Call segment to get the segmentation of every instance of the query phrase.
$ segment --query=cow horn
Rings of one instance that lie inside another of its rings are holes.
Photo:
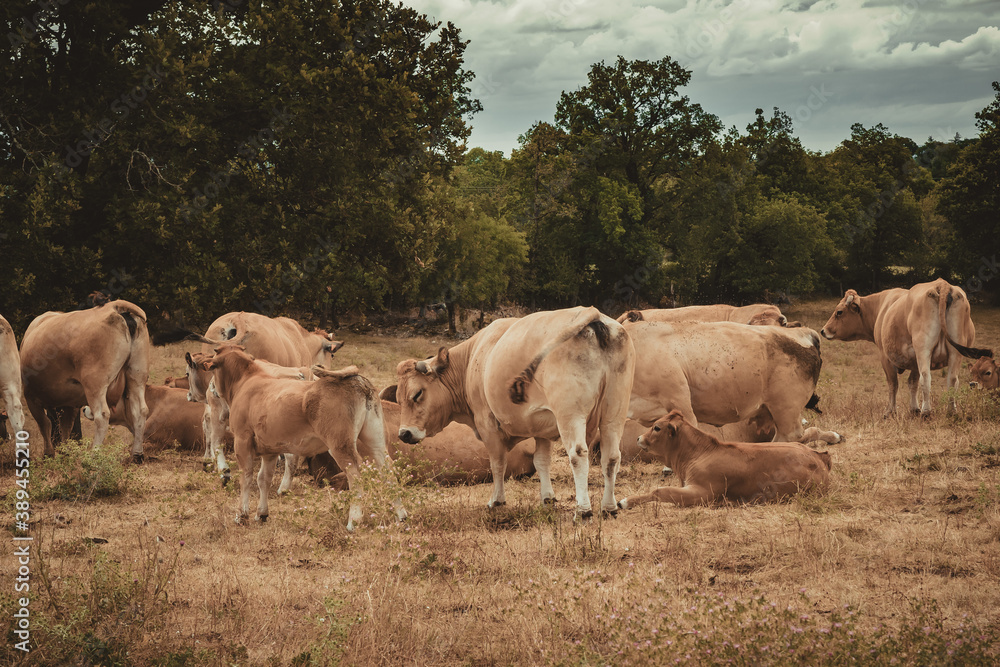
[[[854,294],[847,294],[845,302],[845,306],[849,306],[853,301],[855,296]]]
[[[417,361],[414,366],[416,371],[422,374],[426,374],[430,371],[425,361]]]

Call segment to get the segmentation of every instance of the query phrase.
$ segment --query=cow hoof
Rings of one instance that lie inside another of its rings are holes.
[[[574,521],[585,521],[590,520],[593,516],[592,510],[582,510],[584,511],[577,510],[574,516]]]
[[[143,464],[144,460],[144,455],[142,454],[133,454],[132,459],[133,463],[139,465]]]
[[[203,472],[211,472],[212,465],[211,462],[207,461],[203,461]]]
[[[247,519],[246,515],[240,514],[238,514],[235,519],[236,524],[239,525],[246,525],[247,521]]]
[[[617,519],[618,509],[611,510],[607,509],[602,509],[602,517],[606,519],[608,518],[613,519]]]
[[[487,507],[488,509],[492,509],[506,505],[506,501],[498,501],[500,502],[495,502],[489,503]]]
[[[543,502],[543,505],[556,505],[557,501],[558,500],[554,497],[550,497],[548,498],[544,498],[542,502]]]
[[[231,478],[230,473],[229,475],[228,471],[222,475],[221,478],[221,484],[223,488],[226,488]]]
[[[628,509],[628,505],[627,498],[623,498],[622,500],[618,501],[617,505],[619,509],[625,510]]]
[[[667,477],[673,475],[673,471],[670,467],[664,466],[662,470],[661,471],[661,476],[663,477]]]
[[[920,412],[920,417],[922,421],[929,421],[931,418],[931,412],[929,411],[927,412]]]
[[[262,524],[267,522],[268,517],[267,513],[263,515],[258,515],[257,520]]]

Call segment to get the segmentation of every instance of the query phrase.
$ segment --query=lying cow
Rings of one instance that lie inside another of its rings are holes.
[[[679,410],[691,424],[706,423],[717,426],[748,420],[764,431],[773,422],[776,441],[799,441],[805,437],[837,442],[842,439],[835,432],[803,431],[801,412],[815,400],[814,393],[821,367],[819,334],[808,328],[761,327],[725,322],[660,323],[640,321],[624,325],[632,339],[638,357],[647,361],[636,366],[629,416],[648,426],[671,410]]]
[[[205,405],[187,401],[187,391],[183,389],[159,385],[146,385],[145,396],[149,412],[145,423],[144,438],[147,444],[156,445],[155,449],[177,446],[186,451],[203,451],[206,445],[203,424]],[[110,423],[114,426],[130,426],[124,414],[124,402],[120,401],[112,412]],[[231,446],[233,437],[227,433],[226,442]]]
[[[821,332],[826,339],[847,341],[868,340],[878,347],[888,386],[888,404],[886,415],[895,414],[899,375],[909,369],[910,406],[912,412],[929,417],[931,410],[931,371],[947,366],[947,386],[952,389],[957,383],[962,355],[974,358],[992,355],[992,351],[972,348],[975,341],[975,328],[971,318],[971,309],[965,291],[941,279],[932,282],[918,284],[908,290],[899,288],[887,290],[863,297],[853,290],[847,291]],[[922,396],[918,406],[918,391]]]
[[[997,373],[998,370],[997,363],[992,356],[982,356],[976,360],[970,369],[970,374],[972,378],[970,386],[974,388],[981,388],[996,392],[1000,386],[1000,377]]]
[[[680,412],[675,410],[659,420],[639,438],[637,445],[654,453],[677,474],[681,487],[661,487],[649,494],[624,498],[618,504],[624,510],[650,501],[671,502],[680,506],[705,505],[721,501],[745,503],[776,501],[809,489],[823,489],[828,485],[832,457],[826,452],[816,452],[797,442],[748,443],[738,442],[722,442],[689,424]]]
[[[618,317],[618,323],[643,321],[652,322],[679,322],[683,321],[700,322],[732,322],[744,324],[758,325],[788,326],[787,319],[776,306],[765,304],[756,304],[739,307],[723,304],[718,304],[662,309],[631,310]]]
[[[83,416],[95,422],[94,448],[102,444],[110,424],[110,408],[122,397],[133,435],[132,455],[138,461],[142,461],[144,424],[148,411],[144,398],[149,364],[149,343],[145,313],[135,305],[118,299],[100,307],[64,313],[48,312],[34,319],[25,333],[21,348],[22,378],[25,400],[41,432],[46,456],[54,456],[51,434],[52,426],[44,411],[53,408],[83,408]]]
[[[395,399],[395,385],[381,391],[383,414],[387,434],[388,452],[391,458],[403,461],[410,469],[414,482],[433,481],[443,485],[484,483],[492,480],[492,472],[487,451],[469,426],[454,422],[435,435],[426,437],[416,446],[397,440],[401,410]],[[508,454],[505,476],[509,479],[530,476],[536,471],[533,460],[534,441],[529,439],[518,443]],[[331,485],[339,490],[346,488],[346,477],[328,454],[322,453],[308,462],[310,471],[315,477],[319,472],[330,481]],[[367,452],[361,451],[362,456],[371,456]]]
[[[6,420],[9,420],[14,433],[25,430],[25,423],[22,402],[22,390],[20,358],[14,332],[6,319],[0,314],[0,394],[6,407]],[[6,423],[0,422],[0,439],[6,439],[7,433]]]
[[[592,308],[575,308],[497,320],[450,350],[442,347],[432,359],[402,361],[397,368],[397,398],[402,409],[399,438],[412,445],[440,431],[453,420],[473,427],[489,452],[495,486],[488,507],[505,504],[504,481],[507,454],[517,442],[534,436],[536,443],[534,462],[540,479],[542,502],[553,502],[555,497],[550,478],[551,442],[560,438],[570,458],[576,490],[576,517],[585,518],[592,514],[587,485],[589,465],[588,443],[601,439],[601,462],[604,481],[603,512],[615,513],[614,486],[620,460],[619,444],[626,416],[636,356],[630,339],[621,325]]]
[[[361,518],[359,444],[371,452],[378,466],[387,468],[385,432],[381,403],[374,387],[352,367],[338,372],[325,370],[318,366],[312,368],[318,379],[313,382],[275,378],[267,374],[253,358],[236,346],[227,346],[212,358],[209,368],[215,372],[214,381],[220,395],[230,407],[230,422],[234,437],[234,450],[241,472],[241,500],[237,520],[241,522],[248,516],[250,479],[255,454],[263,457],[258,482],[260,493],[257,518],[264,522],[268,515],[267,496],[278,455],[286,452],[301,456],[312,456],[327,450],[347,475],[349,487],[360,493],[351,502],[347,527],[350,532]],[[408,516],[398,497],[394,504],[400,522]]]

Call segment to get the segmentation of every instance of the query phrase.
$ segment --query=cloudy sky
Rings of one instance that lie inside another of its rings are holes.
[[[743,131],[759,106],[769,114],[775,105],[793,117],[796,132],[807,149],[828,151],[850,135],[851,123],[884,124],[893,132],[922,142],[928,137],[976,136],[974,115],[994,98],[990,82],[1000,78],[1000,0],[663,0],[403,0],[430,17],[455,23],[470,42],[466,54],[467,67],[478,75],[472,89],[485,108],[471,120],[474,128],[469,144],[510,154],[519,136],[537,120],[552,121],[560,93],[581,87],[593,62],[613,62],[619,54],[629,59],[655,60],[668,55],[694,73],[685,94],[724,122]]]

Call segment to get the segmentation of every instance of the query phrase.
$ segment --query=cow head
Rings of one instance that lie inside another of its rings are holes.
[[[315,328],[309,337],[309,342],[310,348],[313,352],[313,364],[328,365],[331,361],[333,356],[344,344],[343,342],[334,340],[333,334],[329,333],[322,329]]]
[[[206,402],[208,388],[212,375],[208,367],[213,357],[202,353],[186,353],[185,356],[188,387],[187,400],[191,402]]]
[[[395,397],[401,409],[400,426],[398,436],[402,442],[410,444],[418,443],[426,437],[438,433],[450,423],[454,405],[452,393],[441,379],[449,366],[449,354],[447,348],[441,347],[435,356],[423,361],[407,360],[400,363],[397,368],[397,381]]]
[[[751,317],[747,323],[754,326],[787,326],[787,319],[776,306],[769,306],[760,312]]]
[[[232,386],[241,379],[254,364],[254,357],[246,352],[244,347],[239,345],[224,345],[216,348],[216,354],[205,362],[205,369],[214,373],[212,381],[217,389],[217,393],[228,401],[230,396]]]
[[[1000,385],[1000,377],[997,373],[998,370],[997,363],[993,358],[987,357],[981,357],[974,362],[970,370],[972,379],[970,386],[976,388],[982,388],[996,391]]]
[[[666,461],[668,456],[676,447],[678,432],[685,421],[681,411],[674,410],[657,421],[642,435],[638,437],[637,444],[639,448],[648,451]]]
[[[848,289],[844,296],[829,319],[820,332],[823,337],[830,340],[852,341],[869,339],[871,335],[863,320],[859,295],[852,289]]]

